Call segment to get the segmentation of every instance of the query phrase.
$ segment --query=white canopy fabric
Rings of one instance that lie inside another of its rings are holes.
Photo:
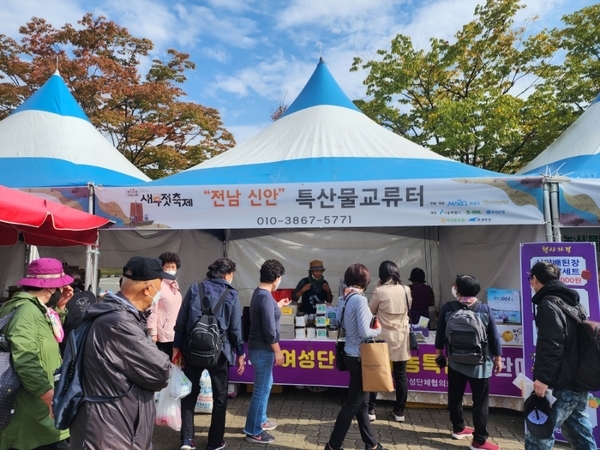
[[[45,84],[5,119],[0,122],[0,166],[2,170],[0,174],[0,184],[14,188],[27,188],[65,186],[86,186],[90,183],[107,186],[133,185],[143,183],[150,180],[116,149],[92,124],[72,95],[57,71]]]

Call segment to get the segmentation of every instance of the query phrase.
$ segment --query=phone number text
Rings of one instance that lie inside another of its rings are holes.
[[[284,217],[264,216],[258,217],[256,221],[259,226],[280,225],[278,224],[291,225],[308,225],[351,224],[353,218],[349,215],[328,215],[326,216],[288,216]]]

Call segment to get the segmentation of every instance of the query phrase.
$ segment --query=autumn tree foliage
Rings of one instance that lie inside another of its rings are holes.
[[[44,19],[34,17],[19,30],[22,37],[20,43],[0,33],[0,119],[6,116],[49,79],[57,68],[76,99],[95,126],[135,165],[152,178],[159,178],[193,166],[214,155],[226,150],[235,144],[233,136],[223,126],[219,112],[215,109],[185,100],[186,94],[182,88],[186,78],[185,73],[196,68],[188,54],[172,49],[168,50],[166,60],[148,59],[154,45],[150,40],[132,36],[126,28],[104,18],[87,14],[74,26],[68,23],[57,29]],[[150,67],[143,74],[145,65]]]
[[[527,29],[535,17],[518,27],[515,23],[515,15],[524,5],[517,0],[488,0],[475,8],[475,18],[460,29],[451,41],[431,37],[427,49],[417,48],[408,36],[400,34],[393,39],[389,49],[379,50],[373,59],[355,58],[351,71],[366,70],[367,99],[354,102],[369,116],[387,128],[443,155],[461,162],[497,171],[512,173],[531,160],[557,138],[578,116],[598,92],[599,82],[598,34],[597,29],[600,7],[596,5],[562,19],[568,27],[532,34]],[[566,64],[561,63],[566,52]]]

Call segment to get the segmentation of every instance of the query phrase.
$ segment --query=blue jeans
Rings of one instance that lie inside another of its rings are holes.
[[[274,352],[266,350],[257,350],[249,349],[249,358],[254,370],[254,386],[245,426],[243,431],[248,435],[257,436],[262,432],[262,424],[268,421],[266,413],[268,401],[273,381]]]
[[[552,395],[558,400],[552,405],[551,416],[555,429],[560,428],[561,432],[573,449],[582,450],[596,450],[597,448],[592,432],[592,427],[587,414],[586,409],[588,398],[588,391],[576,392],[568,390],[554,389]],[[547,439],[538,439],[529,433],[526,433],[525,446],[525,450],[549,450],[553,448],[555,440],[554,435]]]

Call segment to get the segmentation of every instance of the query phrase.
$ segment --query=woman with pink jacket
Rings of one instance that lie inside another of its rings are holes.
[[[170,280],[163,278],[161,286],[161,296],[157,304],[153,304],[151,308],[151,313],[147,321],[147,327],[152,339],[156,344],[158,348],[172,358],[173,342],[175,333],[174,328],[176,321],[182,302],[182,297],[176,280]],[[176,253],[166,252],[159,256],[163,266],[163,270],[168,273],[175,276],[177,271],[181,266],[180,259]]]

